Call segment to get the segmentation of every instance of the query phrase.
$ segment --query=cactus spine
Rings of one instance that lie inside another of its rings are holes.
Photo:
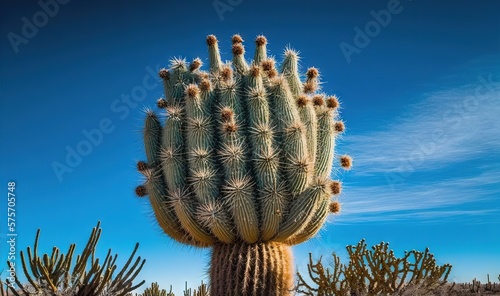
[[[166,234],[179,242],[199,247],[213,247],[210,274],[212,295],[291,295],[293,287],[293,261],[290,246],[308,240],[318,232],[330,212],[338,212],[339,204],[330,198],[340,193],[340,182],[330,180],[336,136],[344,130],[343,122],[337,120],[339,103],[336,98],[317,94],[320,74],[316,68],[308,68],[304,82],[300,78],[297,52],[287,48],[280,70],[276,68],[274,59],[267,57],[266,37],[258,35],[253,62],[246,62],[242,37],[235,35],[232,39],[232,63],[222,63],[217,38],[211,34],[207,39],[209,55],[209,72],[200,71],[201,59],[196,59],[189,65],[182,59],[172,59],[170,69],[162,69],[159,74],[164,83],[165,98],[158,100],[158,106],[167,112],[163,125],[153,111],[148,111],[144,131],[144,142],[147,161],[138,163],[138,169],[146,178],[146,182],[135,190],[139,196],[147,195],[159,224]],[[347,156],[340,158],[341,166],[348,169],[353,161]]]

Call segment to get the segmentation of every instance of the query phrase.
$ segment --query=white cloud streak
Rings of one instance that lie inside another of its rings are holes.
[[[431,169],[453,162],[457,162],[480,156],[493,151],[497,153],[500,149],[500,82],[494,81],[491,74],[478,76],[477,82],[460,88],[426,94],[422,101],[409,107],[407,111],[396,119],[394,124],[383,129],[366,135],[357,135],[349,136],[349,147],[356,155],[358,171],[366,173],[381,172],[407,172],[414,169],[423,170]]]
[[[498,210],[476,208],[481,204],[491,204],[492,199],[500,200],[500,82],[494,80],[492,74],[487,73],[477,77],[475,82],[461,87],[425,94],[420,102],[412,105],[390,125],[381,127],[377,130],[367,134],[347,136],[347,150],[355,156],[355,169],[350,178],[355,180],[341,199],[344,204],[344,212],[334,220],[340,223],[378,221],[393,221],[405,219],[434,220],[499,214]],[[409,184],[422,174],[436,178],[416,185]],[[465,169],[458,174],[454,171],[457,164],[462,165]],[[478,167],[478,163],[484,163],[486,159],[491,164]]]

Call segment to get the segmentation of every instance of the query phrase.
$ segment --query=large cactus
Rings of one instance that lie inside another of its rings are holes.
[[[212,247],[210,295],[290,295],[293,284],[293,262],[290,246],[306,241],[319,231],[329,213],[339,211],[339,201],[331,201],[331,197],[340,193],[340,182],[330,180],[336,136],[344,130],[344,125],[337,118],[339,104],[336,97],[318,93],[319,75],[317,68],[309,68],[303,82],[298,71],[298,54],[288,48],[280,68],[276,68],[274,59],[267,56],[265,36],[256,37],[256,48],[253,61],[249,64],[244,57],[243,39],[238,35],[232,37],[233,62],[222,62],[216,37],[211,35],[206,38],[209,54],[209,72],[200,71],[201,60],[197,58],[188,65],[183,59],[173,59],[169,69],[162,69],[159,74],[164,83],[165,99],[158,99],[158,107],[166,110],[166,118],[163,126],[154,112],[148,110],[144,130],[144,140],[147,162],[139,162],[138,170],[146,176],[146,182],[135,190],[139,196],[149,195],[149,199],[159,224],[166,234],[179,242],[199,247]],[[341,156],[340,165],[347,169],[352,165],[349,156]]]

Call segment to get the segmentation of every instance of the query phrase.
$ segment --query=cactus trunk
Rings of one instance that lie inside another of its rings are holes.
[[[239,242],[232,244],[215,244],[213,247],[210,271],[211,283],[210,294],[221,296],[255,296],[259,295],[272,296],[283,296],[292,295],[293,285],[293,260],[291,247],[285,244],[272,242],[270,243],[262,243],[248,244],[244,242]]]

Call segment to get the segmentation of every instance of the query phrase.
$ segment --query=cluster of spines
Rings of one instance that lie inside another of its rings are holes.
[[[144,134],[147,162],[140,162],[138,168],[147,178],[147,182],[136,190],[138,195],[149,195],[158,222],[165,232],[178,241],[199,246],[209,246],[217,242],[230,243],[240,240],[249,243],[272,241],[294,244],[304,241],[315,235],[325,221],[329,211],[339,212],[339,202],[330,203],[330,195],[340,194],[340,182],[329,180],[334,154],[335,137],[344,130],[343,122],[336,120],[339,103],[336,97],[317,94],[320,72],[315,68],[308,68],[304,83],[300,78],[298,70],[298,54],[289,48],[285,52],[285,58],[278,72],[274,59],[267,57],[265,36],[257,36],[255,54],[252,63],[246,63],[242,38],[238,35],[232,36],[233,63],[222,63],[217,40],[212,34],[207,38],[210,68],[208,73],[200,70],[202,60],[196,59],[189,65],[182,59],[172,59],[170,70],[162,69],[159,74],[164,81],[165,99],[158,100],[157,106],[166,110],[167,116],[163,128],[154,112],[147,112]],[[349,168],[352,161],[347,155],[339,159],[342,167]]]

